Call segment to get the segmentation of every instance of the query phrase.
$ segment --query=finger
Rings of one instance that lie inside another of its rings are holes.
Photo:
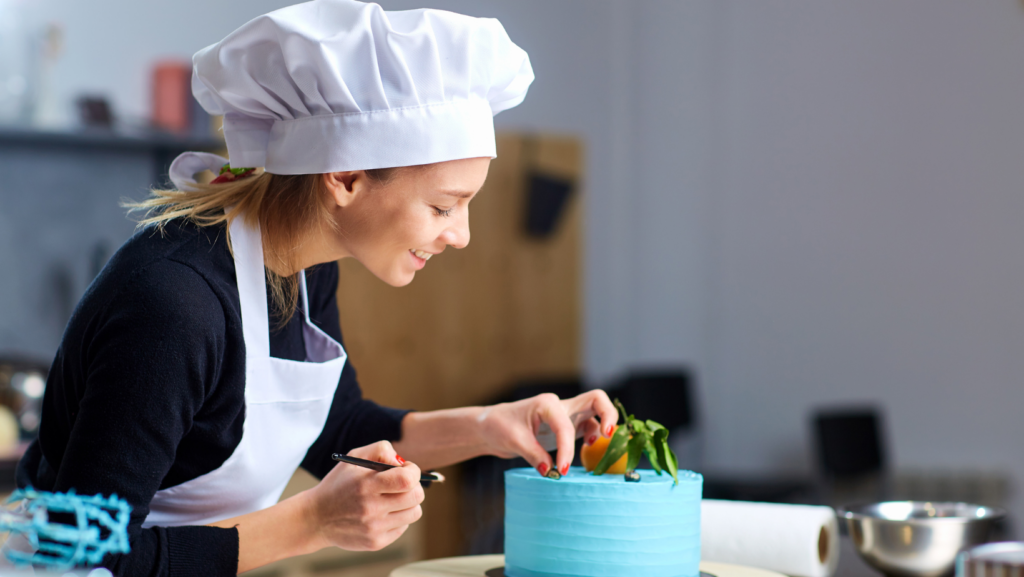
[[[395,541],[404,534],[404,533],[408,528],[408,524],[394,528],[384,534],[384,538],[389,544]]]
[[[409,492],[415,488],[420,487],[419,482],[421,475],[421,471],[418,466],[412,463],[406,465],[378,473],[374,477],[375,489],[379,494],[402,493]]]
[[[423,502],[425,494],[422,485],[418,484],[408,492],[401,493],[391,493],[380,495],[382,506],[386,511],[391,512],[408,509],[417,506]]]
[[[397,453],[389,441],[380,441],[376,443],[355,449],[349,452],[350,456],[397,466],[401,466],[405,460],[400,461],[397,457]]]
[[[393,524],[396,529],[417,522],[422,516],[422,507],[416,504],[415,506],[405,509],[389,513],[387,520],[389,524]]]
[[[594,418],[590,418],[581,425],[578,429],[580,431],[585,444],[589,446],[594,444],[601,433],[600,423]]]
[[[408,524],[397,526],[382,533],[370,540],[366,550],[373,551],[378,551],[391,544],[399,538],[408,528]]]
[[[587,396],[590,410],[601,419],[601,434],[609,439],[613,435],[614,429],[619,417],[618,411],[604,390],[598,389],[594,389],[580,396]]]
[[[575,427],[566,412],[565,408],[559,400],[547,397],[538,400],[540,406],[537,410],[543,421],[548,424],[555,436],[557,443],[556,461],[559,472],[565,476],[573,459],[575,440]]]
[[[513,451],[523,458],[543,476],[546,475],[553,465],[549,454],[540,444],[532,432],[522,429],[518,429],[513,435],[511,444]]]
[[[601,418],[600,434],[610,437],[614,430],[614,426],[619,416],[617,410],[605,391],[597,388],[561,402],[577,429],[577,436],[584,436],[580,430],[583,426],[586,420],[596,416]]]

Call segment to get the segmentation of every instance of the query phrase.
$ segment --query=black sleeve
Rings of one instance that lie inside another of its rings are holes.
[[[331,453],[346,453],[352,449],[383,440],[395,441],[401,439],[401,421],[409,411],[383,407],[363,397],[350,357],[344,367],[323,432],[310,448],[301,465],[306,470],[318,478],[323,478],[335,464],[331,457]],[[344,346],[341,333],[336,297],[338,282],[338,265],[332,262],[321,265],[307,275],[307,286],[310,304],[310,319],[321,329]]]
[[[204,279],[192,268],[163,259],[144,269],[119,290],[88,332],[90,339],[82,346],[82,364],[85,371],[84,389],[74,393],[79,399],[66,449],[54,465],[57,470],[54,491],[75,490],[78,494],[117,493],[133,506],[129,528],[131,553],[108,556],[102,564],[118,576],[232,576],[237,574],[238,530],[196,526],[142,528],[151,500],[175,459],[177,447],[212,388],[216,385],[225,347],[225,309]]]

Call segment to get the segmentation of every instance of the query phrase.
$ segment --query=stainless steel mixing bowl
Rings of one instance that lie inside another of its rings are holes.
[[[845,520],[854,546],[867,563],[887,575],[903,577],[938,577],[952,574],[957,554],[962,550],[987,542],[994,523],[1005,516],[1005,511],[971,504],[909,501],[895,501],[844,507],[837,512],[840,518]]]

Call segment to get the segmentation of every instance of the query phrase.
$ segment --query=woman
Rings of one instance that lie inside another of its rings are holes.
[[[355,258],[388,285],[402,286],[445,247],[463,248],[469,241],[468,204],[484,183],[494,150],[492,115],[521,102],[534,76],[526,54],[509,40],[499,22],[432,10],[387,13],[376,5],[344,0],[317,0],[260,16],[194,56],[193,93],[206,110],[225,116],[224,133],[232,165],[249,168],[226,171],[209,185],[191,179],[203,168],[220,169],[225,159],[202,153],[184,153],[170,168],[178,191],[160,191],[139,206],[149,209],[144,228],[123,245],[87,291],[70,320],[53,365],[46,391],[40,435],[19,464],[19,483],[47,490],[121,495],[132,504],[131,553],[103,561],[118,575],[233,575],[282,558],[332,546],[355,550],[379,549],[395,539],[421,516],[420,472],[480,455],[523,456],[544,475],[553,467],[565,472],[571,461],[575,437],[609,436],[617,415],[604,392],[593,392],[565,401],[545,395],[515,403],[418,413],[383,408],[363,399],[342,343],[335,300],[339,258]],[[278,503],[285,484],[298,465],[323,479],[315,488]],[[381,473],[331,462],[333,451],[399,466]],[[554,461],[535,438],[541,424],[548,424],[558,442]]]

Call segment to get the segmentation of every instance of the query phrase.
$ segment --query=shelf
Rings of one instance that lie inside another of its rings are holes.
[[[98,129],[78,130],[42,130],[13,126],[0,126],[0,146],[23,145],[50,147],[95,148],[130,150],[135,151],[200,150],[210,151],[223,149],[225,145],[223,141],[214,137],[199,137],[156,131],[122,132]]]

